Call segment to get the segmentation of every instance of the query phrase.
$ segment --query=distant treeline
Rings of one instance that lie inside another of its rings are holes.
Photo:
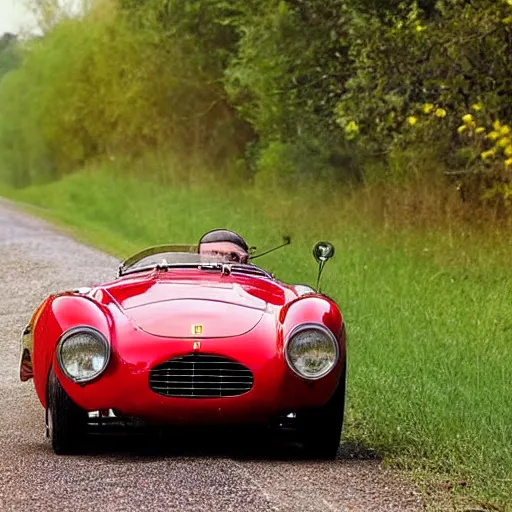
[[[10,35],[0,40],[0,176],[17,185],[53,179],[104,159],[130,161],[157,154],[172,154],[183,168],[206,167],[220,176],[228,172],[245,178],[287,185],[312,179],[353,183],[400,183],[410,178],[446,176],[447,186],[455,185],[489,201],[511,196],[512,148],[509,123],[512,119],[512,0],[140,0],[98,0],[80,17],[58,16],[53,10],[43,36],[18,42]]]

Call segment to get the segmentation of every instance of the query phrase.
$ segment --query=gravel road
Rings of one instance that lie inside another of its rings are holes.
[[[0,508],[1,512],[58,511],[202,511],[406,511],[423,510],[417,492],[394,473],[383,469],[377,460],[352,460],[345,449],[335,462],[307,462],[280,455],[278,451],[255,447],[241,452],[226,445],[197,449],[176,453],[161,452],[146,449],[143,442],[130,438],[105,446],[85,456],[59,457],[54,455],[44,435],[44,412],[35,395],[32,383],[21,383],[18,378],[19,336],[32,311],[49,293],[94,284],[113,277],[118,263],[114,258],[77,243],[48,224],[25,214],[9,203],[0,200],[0,250],[2,271],[0,279],[0,350]]]

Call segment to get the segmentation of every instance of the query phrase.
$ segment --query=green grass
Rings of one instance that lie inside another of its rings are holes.
[[[47,209],[42,214],[70,227],[84,239],[121,257],[145,246],[165,242],[195,242],[205,230],[224,226],[241,232],[251,244],[266,248],[279,242],[282,234],[292,234],[294,244],[260,263],[286,281],[314,283],[316,268],[310,252],[317,239],[331,239],[336,246],[337,254],[324,273],[324,291],[337,299],[347,321],[349,360],[348,406],[345,439],[377,451],[389,464],[412,471],[425,482],[449,482],[455,495],[512,510],[512,313],[512,275],[510,271],[511,248],[497,234],[456,231],[395,231],[366,225],[351,201],[332,196],[329,200],[313,191],[290,194],[252,189],[231,189],[220,185],[168,188],[131,179],[120,180],[103,173],[75,175],[57,183],[18,191],[4,190],[6,196]]]

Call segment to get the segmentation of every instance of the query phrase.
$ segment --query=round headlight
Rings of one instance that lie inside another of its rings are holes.
[[[110,348],[108,342],[101,333],[94,329],[85,327],[73,329],[64,334],[59,344],[57,352],[58,363],[66,376],[75,382],[87,382],[92,380],[99,376],[106,368],[108,364],[110,356]]]
[[[300,326],[293,331],[288,340],[285,351],[286,359],[291,369],[300,376],[307,379],[318,379],[329,373],[334,367],[338,360],[339,352],[337,340],[331,332],[323,326],[315,324],[307,324]]]

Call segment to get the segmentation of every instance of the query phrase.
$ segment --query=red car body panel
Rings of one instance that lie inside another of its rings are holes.
[[[68,293],[48,298],[32,318],[30,327],[33,344],[31,356],[35,388],[43,407],[47,406],[47,385],[49,373],[53,370],[65,391],[77,405],[88,411],[112,409],[124,415],[154,422],[183,424],[236,422],[245,423],[265,422],[276,415],[304,408],[320,406],[327,402],[336,388],[345,364],[345,333],[341,314],[336,304],[325,296],[318,294],[298,295],[293,288],[271,278],[233,273],[229,275],[197,269],[174,269],[167,271],[158,270],[126,276],[91,290],[86,294]],[[216,398],[188,398],[163,396],[151,390],[149,384],[149,371],[156,365],[194,352],[228,357],[244,365],[253,372],[254,382],[251,390],[239,396]],[[289,368],[284,355],[284,347],[288,334],[297,326],[304,323],[315,323],[327,327],[338,339],[340,356],[335,368],[323,378],[312,381],[301,378]],[[107,368],[96,380],[86,384],[73,383],[61,370],[56,357],[56,348],[61,337],[66,331],[77,326],[93,327],[102,333],[111,344],[111,358]],[[202,324],[202,335],[196,336],[191,329],[192,324]]]

